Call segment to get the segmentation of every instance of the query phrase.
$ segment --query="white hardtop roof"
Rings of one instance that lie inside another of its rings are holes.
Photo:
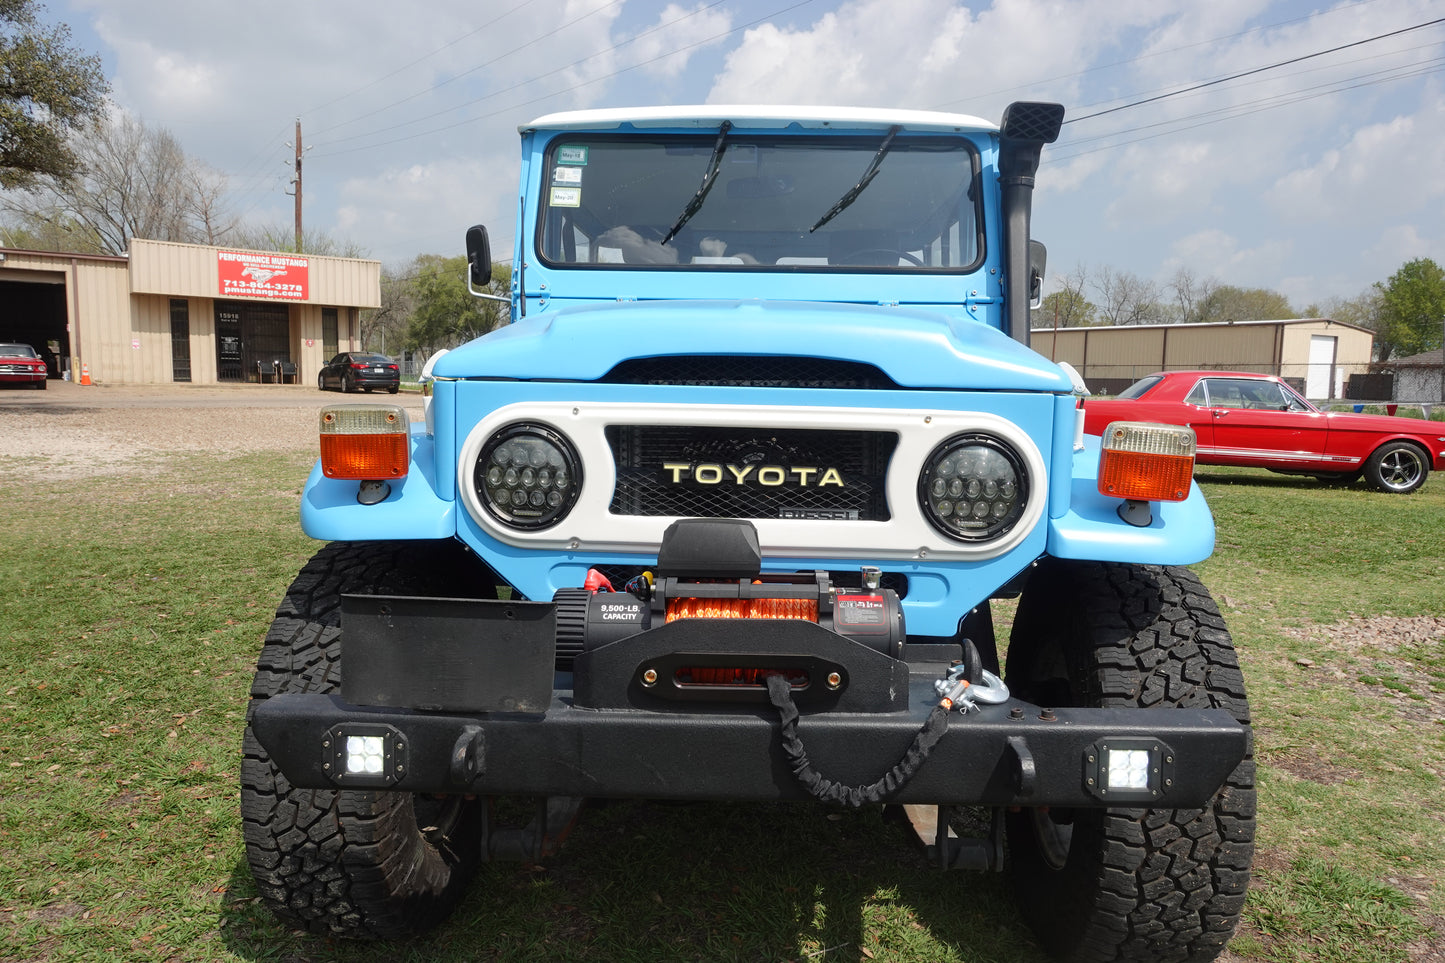
[[[806,129],[885,130],[896,124],[913,131],[949,132],[998,130],[998,124],[970,115],[914,110],[814,106],[702,105],[580,110],[548,114],[518,129],[523,133],[534,130],[610,130],[626,124],[636,128],[693,128],[715,130],[725,119],[740,128],[785,128],[794,124]]]

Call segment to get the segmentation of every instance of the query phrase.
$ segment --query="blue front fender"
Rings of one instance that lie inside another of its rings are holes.
[[[330,479],[323,476],[319,460],[307,480],[301,500],[301,522],[303,531],[310,537],[325,541],[439,539],[453,537],[457,532],[456,502],[438,496],[435,472],[436,461],[433,440],[427,436],[423,424],[412,424],[411,463],[408,475],[399,481],[390,481],[391,491],[387,498],[377,504],[363,505],[356,500],[360,482]]]
[[[1069,507],[1061,517],[1049,519],[1047,553],[1058,558],[1144,564],[1185,565],[1201,562],[1212,554],[1216,535],[1213,516],[1197,484],[1191,483],[1189,494],[1182,502],[1151,502],[1152,522],[1144,528],[1124,523],[1117,513],[1123,501],[1100,494],[1097,487],[1099,438],[1085,435],[1085,448],[1074,453]]]

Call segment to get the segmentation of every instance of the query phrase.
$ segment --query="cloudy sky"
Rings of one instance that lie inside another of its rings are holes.
[[[1230,284],[1280,289],[1299,310],[1327,298],[1353,296],[1416,256],[1445,261],[1445,8],[1435,0],[1347,0],[1331,3],[1255,0],[764,0],[345,0],[143,0],[48,0],[45,18],[69,23],[78,45],[102,55],[118,106],[175,134],[188,152],[228,175],[234,206],[249,219],[290,226],[291,141],[298,116],[303,126],[305,225],[351,240],[385,263],[397,265],[420,253],[460,254],[465,227],[486,222],[502,254],[512,242],[518,125],[551,111],[600,106],[751,102],[936,108],[996,119],[1011,99],[1057,100],[1069,110],[1064,134],[1043,156],[1034,232],[1049,245],[1051,272],[1108,267],[1165,284],[1180,266]]]

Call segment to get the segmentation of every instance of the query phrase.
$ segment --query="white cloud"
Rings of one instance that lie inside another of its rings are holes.
[[[732,15],[726,11],[709,10],[702,2],[689,9],[670,2],[652,26],[634,35],[635,39],[621,41],[627,45],[629,62],[644,64],[642,71],[651,76],[666,79],[677,78],[687,69],[698,49],[719,43],[732,26]]]
[[[1316,299],[1306,288],[1350,296],[1412,256],[1442,257],[1439,224],[1445,220],[1445,95],[1432,75],[1370,86],[1382,70],[1421,70],[1438,51],[1423,31],[1091,119],[1089,113],[1434,19],[1438,0],[1339,0],[1317,13],[1283,0],[817,0],[734,34],[726,31],[761,12],[757,4],[708,7],[709,0],[540,0],[492,5],[450,0],[407,6],[384,0],[300,4],[261,0],[242,7],[215,0],[149,0],[118,7],[113,0],[50,0],[49,12],[105,55],[116,102],[148,123],[172,130],[189,152],[231,175],[240,208],[290,220],[286,184],[295,116],[305,122],[307,226],[341,232],[385,259],[459,249],[462,228],[479,220],[508,245],[515,218],[516,126],[542,113],[588,106],[693,102],[827,103],[946,109],[996,119],[1011,99],[1064,102],[1071,122],[1045,155],[1034,218],[1058,276],[1079,260],[1165,280],[1185,257],[1194,272],[1249,286],[1298,286],[1286,292],[1300,304]]]
[[[498,196],[479,188],[492,182],[515,183],[518,174],[515,156],[505,161],[496,156],[484,159],[453,159],[395,167],[374,175],[348,178],[339,189],[335,224],[341,236],[385,241],[372,255],[390,263],[420,253],[461,254],[465,230],[475,222],[487,225],[495,258],[509,257],[513,242],[515,209],[509,196]]]
[[[1242,247],[1238,237],[1218,229],[1207,229],[1180,238],[1169,247],[1170,256],[1163,261],[1161,275],[1168,278],[1180,267],[1187,267],[1198,277],[1214,277],[1219,283],[1241,287],[1276,287],[1281,272],[1291,253],[1292,243],[1287,240],[1269,240],[1251,247]]]
[[[987,6],[944,0],[848,0],[803,28],[783,28],[769,23],[749,30],[729,55],[708,96],[710,102],[814,103],[945,108],[996,118],[1009,100],[1031,98],[1073,100],[1090,59],[1121,40],[1121,32],[1165,19],[1180,0],[1165,2],[1086,0],[998,0]]]

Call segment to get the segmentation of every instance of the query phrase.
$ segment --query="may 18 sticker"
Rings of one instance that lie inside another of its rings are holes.
[[[586,165],[588,161],[588,154],[589,148],[585,146],[559,146],[556,153],[556,159],[558,163],[572,165]]]
[[[580,207],[581,195],[581,188],[565,187],[552,187],[550,193],[550,206],[555,207]]]

